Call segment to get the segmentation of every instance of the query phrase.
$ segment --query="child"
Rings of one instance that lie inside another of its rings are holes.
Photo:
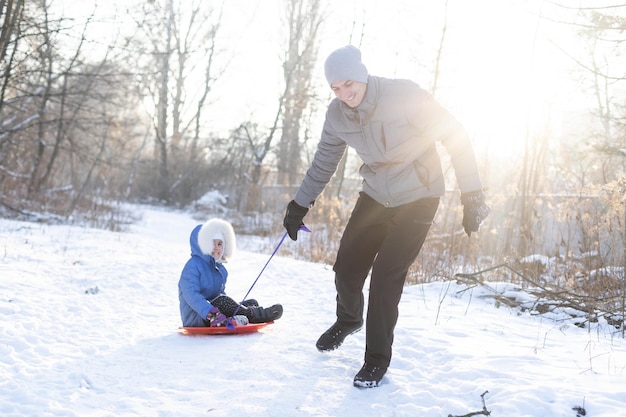
[[[235,320],[237,324],[248,324],[241,316],[245,316],[250,323],[260,323],[269,322],[279,319],[282,315],[283,309],[281,305],[277,304],[267,308],[260,307],[254,299],[246,300],[240,304],[224,294],[228,273],[223,264],[233,255],[236,247],[235,234],[231,224],[224,220],[218,219],[212,219],[201,225],[196,226],[190,234],[191,257],[184,266],[178,285],[179,289],[180,313],[184,327],[197,327],[226,325],[226,317],[231,317],[236,313]]]

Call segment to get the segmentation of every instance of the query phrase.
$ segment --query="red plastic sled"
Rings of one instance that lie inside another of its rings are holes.
[[[273,323],[272,321],[267,323],[256,323],[254,324],[250,323],[246,325],[242,326],[235,326],[235,330],[231,330],[224,326],[212,327],[179,327],[180,332],[185,335],[216,335],[239,334],[243,334],[256,332],[261,329]]]

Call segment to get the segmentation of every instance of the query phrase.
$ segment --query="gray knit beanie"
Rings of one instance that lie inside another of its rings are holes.
[[[368,72],[366,67],[361,61],[361,52],[355,47],[351,45],[347,45],[332,52],[325,61],[324,69],[326,78],[329,84],[342,80],[349,80],[367,83],[368,77]]]

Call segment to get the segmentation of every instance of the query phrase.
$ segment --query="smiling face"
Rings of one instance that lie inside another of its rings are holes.
[[[363,101],[367,88],[367,83],[349,80],[342,80],[332,83],[330,86],[336,97],[350,107],[353,108],[357,107]]]
[[[223,241],[219,239],[213,239],[213,251],[211,252],[211,256],[217,260],[220,260],[222,257],[224,248]]]

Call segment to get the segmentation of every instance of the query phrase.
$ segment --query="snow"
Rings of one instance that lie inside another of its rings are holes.
[[[544,255],[534,254],[523,258],[520,262],[523,263],[539,263],[545,266],[548,266],[550,262],[550,258]]]
[[[249,295],[266,305],[281,302],[286,312],[279,321],[258,333],[238,336],[188,336],[180,334],[177,292],[178,275],[189,255],[188,234],[198,222],[188,213],[139,206],[141,220],[124,232],[112,232],[82,227],[0,220],[0,416],[401,416],[460,416],[483,410],[481,393],[492,416],[576,416],[575,407],[583,407],[589,417],[613,417],[626,414],[626,342],[619,331],[603,322],[579,329],[568,315],[540,317],[495,303],[492,292],[445,281],[406,287],[401,303],[392,364],[380,387],[372,389],[353,388],[352,379],[363,363],[364,330],[348,338],[339,350],[319,354],[314,345],[318,337],[334,320],[334,286],[331,266],[292,260],[278,251]],[[269,258],[271,251],[249,249],[246,236],[239,235],[239,253],[227,266],[231,274],[227,291],[235,298],[242,298]],[[517,289],[507,283],[490,283],[490,287],[508,296]],[[282,236],[265,238],[267,247],[275,247]],[[298,245],[287,238],[284,245]]]

